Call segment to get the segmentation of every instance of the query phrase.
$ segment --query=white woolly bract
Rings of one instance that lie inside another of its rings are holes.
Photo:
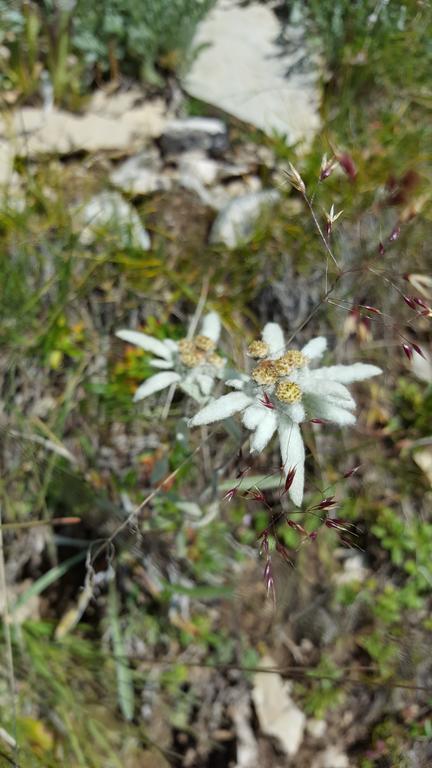
[[[303,392],[307,395],[311,394],[319,398],[329,398],[340,403],[342,407],[355,408],[355,402],[347,388],[338,382],[324,379],[315,379],[309,371],[303,375],[299,375],[297,380]]]
[[[251,398],[242,392],[232,392],[213,401],[206,406],[193,417],[189,422],[189,426],[198,426],[212,423],[229,417],[243,409],[252,402]]]
[[[286,413],[289,418],[296,423],[300,423],[305,420],[306,416],[305,409],[302,403],[295,403],[286,407]]]
[[[117,337],[127,342],[135,345],[143,349],[169,361],[172,361],[172,354],[163,341],[159,340],[140,332],[128,330],[120,330],[115,333]]]
[[[171,351],[174,352],[178,351],[178,343],[175,341],[169,338],[163,340],[163,344]]]
[[[200,332],[201,334],[206,336],[212,340],[216,343],[218,342],[220,335],[221,328],[221,324],[219,316],[216,312],[209,312],[203,319]]]
[[[259,453],[263,451],[271,439],[277,427],[277,418],[274,412],[268,409],[267,412],[258,424],[251,439],[251,451],[254,453]]]
[[[206,374],[197,374],[195,378],[198,384],[203,395],[208,396],[213,388],[214,382],[214,378]]]
[[[341,426],[353,425],[356,421],[355,415],[349,410],[337,403],[327,399],[322,399],[317,397],[313,399],[313,403],[311,408],[313,417],[324,419],[335,423]]]
[[[136,402],[152,394],[168,387],[172,384],[180,381],[181,378],[179,374],[171,371],[168,372],[158,373],[146,380],[143,384],[139,386],[134,395],[134,401]]]
[[[250,430],[254,430],[265,416],[268,409],[262,406],[256,404],[248,406],[244,412],[242,421],[245,427]]]
[[[153,359],[149,361],[151,366],[154,368],[165,370],[170,370],[173,366],[173,365],[172,361],[170,361],[162,359],[153,358]]]
[[[241,379],[229,379],[225,381],[225,385],[234,389],[239,390],[243,389],[244,385],[244,381]]]
[[[355,363],[347,366],[343,365],[338,365],[326,367],[322,367],[310,372],[311,377],[315,378],[316,380],[325,379],[345,384],[370,378],[383,372],[379,367],[369,364],[359,363]]]
[[[281,356],[284,352],[284,336],[281,327],[276,323],[266,323],[262,332],[262,338],[269,348],[270,357],[276,357]]]
[[[305,451],[304,445],[300,429],[298,425],[286,419],[287,420],[280,420],[278,429],[282,462],[285,476],[287,475],[290,469],[295,468],[295,473],[293,481],[288,493],[293,502],[297,506],[301,506],[303,498],[304,484],[304,473]]]
[[[308,342],[305,347],[301,351],[306,357],[311,360],[319,359],[327,348],[327,341],[325,337],[316,337]]]

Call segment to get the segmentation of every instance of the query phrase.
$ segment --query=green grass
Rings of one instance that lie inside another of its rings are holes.
[[[1,28],[0,42],[8,53],[0,62],[0,81],[3,91],[15,92],[20,99],[33,99],[39,95],[42,71],[48,71],[56,102],[74,108],[80,108],[87,93],[103,80],[118,81],[122,78],[133,78],[154,86],[164,88],[164,77],[182,69],[190,62],[194,54],[192,42],[197,25],[213,6],[215,0],[143,0],[139,3],[128,0],[97,0],[93,4],[80,0],[70,6],[65,3],[57,8],[50,0],[40,3],[17,0],[2,0],[0,7]]]

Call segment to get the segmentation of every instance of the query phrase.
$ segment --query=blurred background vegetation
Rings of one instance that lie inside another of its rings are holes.
[[[232,144],[269,148],[279,164],[294,162],[309,189],[315,187],[323,154],[347,153],[356,170],[355,179],[336,173],[317,189],[317,211],[345,210],[332,241],[346,269],[332,303],[322,304],[297,342],[323,332],[338,361],[367,360],[384,368],[383,379],[358,390],[359,426],[352,433],[306,429],[310,504],[334,492],[340,500],[338,516],[355,524],[356,572],[350,578],[346,565],[353,553],[331,529],[299,549],[300,536],[290,528],[282,533],[294,565],[277,565],[277,606],[266,600],[256,537],[267,521],[267,512],[248,499],[221,500],[235,480],[240,434],[230,434],[193,454],[200,438],[184,429],[184,401],[175,398],[168,421],[162,423],[163,398],[133,406],[132,391],[151,371],[146,355],[114,340],[118,327],[139,328],[159,338],[182,338],[205,286],[207,307],[220,312],[225,330],[224,354],[239,360],[242,339],[255,337],[263,323],[275,318],[291,329],[321,298],[324,257],[308,211],[285,185],[276,214],[262,224],[251,242],[234,250],[208,244],[209,211],[197,212],[188,194],[173,203],[170,191],[139,199],[136,210],[153,238],[149,252],[125,244],[112,228],[101,229],[92,245],[82,246],[71,209],[77,197],[109,187],[105,157],[14,162],[21,181],[20,201],[5,193],[0,204],[0,347],[1,351],[0,498],[9,616],[3,600],[2,648],[0,765],[15,764],[7,734],[20,744],[18,764],[24,768],[182,766],[189,749],[197,753],[193,766],[235,766],[235,740],[229,718],[229,688],[249,690],[259,657],[267,653],[290,672],[297,704],[311,717],[327,720],[327,739],[342,740],[354,767],[379,768],[427,765],[432,730],[431,589],[432,384],[414,373],[400,346],[406,334],[426,350],[432,349],[429,317],[415,324],[401,294],[414,292],[405,275],[431,273],[432,13],[429,2],[282,1],[274,4],[283,25],[298,8],[323,60],[323,129],[302,157],[280,136],[269,137],[234,121],[228,122]],[[171,98],[180,77],[197,53],[192,43],[196,27],[215,0],[122,0],[13,2],[0,0],[0,101],[5,112],[19,105],[40,105],[41,74],[48,71],[56,106],[83,112],[96,88],[120,89],[138,81],[146,97]],[[253,476],[268,477],[277,465],[277,454],[254,462]],[[206,105],[182,95],[187,114],[215,114]],[[348,311],[360,304],[381,308],[386,321]],[[161,489],[135,518],[116,533],[131,513],[156,487]],[[279,502],[271,479],[265,491],[272,506]],[[80,520],[58,527],[49,523],[64,516]],[[358,463],[361,469],[344,481],[343,473]],[[402,227],[397,241],[387,242],[395,226]],[[11,706],[10,685],[16,686],[16,707]],[[341,735],[342,713],[352,712]],[[269,173],[263,164],[258,171],[265,183]],[[426,279],[423,299],[432,299]],[[217,703],[223,715],[211,719]],[[379,275],[364,270],[371,263]]]

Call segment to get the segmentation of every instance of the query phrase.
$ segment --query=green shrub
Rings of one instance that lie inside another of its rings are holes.
[[[39,92],[42,70],[48,70],[57,102],[71,102],[70,90],[74,95],[87,91],[95,82],[125,76],[162,85],[161,72],[173,72],[185,66],[193,56],[192,41],[197,25],[214,4],[214,0],[111,0],[56,2],[45,0],[41,3],[0,0],[0,86],[3,91],[15,89],[26,98]]]

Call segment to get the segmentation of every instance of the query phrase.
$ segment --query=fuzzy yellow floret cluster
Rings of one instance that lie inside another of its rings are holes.
[[[206,363],[215,367],[221,367],[223,360],[214,350],[216,345],[214,341],[205,335],[199,335],[193,340],[183,339],[178,342],[179,357],[181,362],[188,368],[193,368]]]
[[[268,347],[265,342],[258,340],[251,343],[248,348],[248,355],[260,361],[253,370],[251,374],[252,379],[258,384],[264,386],[276,384],[275,396],[282,402],[292,404],[300,401],[302,394],[298,385],[291,381],[284,379],[288,376],[296,369],[305,366],[308,361],[304,354],[297,350],[290,350],[280,357],[276,359],[268,359]]]

